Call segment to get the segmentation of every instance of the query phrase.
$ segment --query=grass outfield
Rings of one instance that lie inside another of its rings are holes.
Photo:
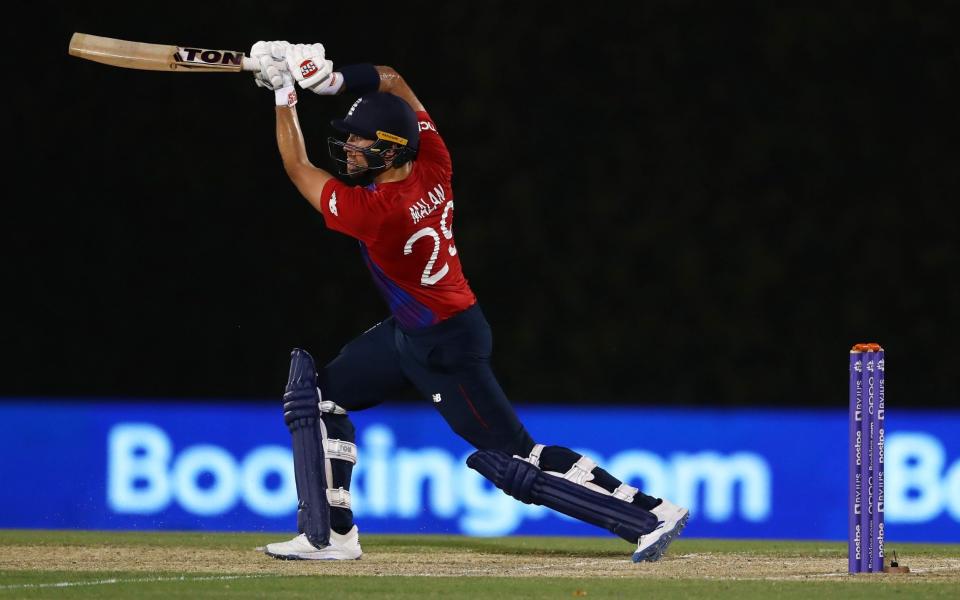
[[[173,597],[260,598],[334,598],[342,600],[371,596],[406,598],[686,598],[872,598],[958,598],[960,587],[960,545],[891,545],[911,574],[846,575],[846,544],[831,542],[734,541],[680,538],[659,563],[632,564],[629,545],[613,538],[468,538],[456,536],[362,536],[363,560],[334,562],[276,561],[256,551],[256,547],[279,538],[274,534],[164,533],[4,530],[0,533],[0,598],[169,598]]]

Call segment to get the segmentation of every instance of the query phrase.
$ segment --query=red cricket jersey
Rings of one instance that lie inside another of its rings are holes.
[[[432,120],[426,112],[417,112],[420,132],[419,151],[409,176],[402,181],[374,184],[368,187],[350,186],[332,178],[325,184],[322,194],[325,209],[323,214],[327,227],[360,240],[362,254],[375,282],[400,326],[408,330],[428,326],[447,319],[477,302],[463,273],[453,234],[452,164],[449,153]]]

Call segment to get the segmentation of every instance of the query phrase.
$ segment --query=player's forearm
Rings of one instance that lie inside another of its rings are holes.
[[[327,181],[332,177],[329,173],[312,165],[307,156],[304,140],[297,116],[295,107],[277,106],[276,111],[276,135],[278,148],[280,152],[285,171],[298,190],[319,212],[323,213],[323,205],[321,199],[322,190]]]
[[[277,106],[276,111],[276,134],[277,144],[285,167],[289,173],[290,169],[299,166],[312,166],[307,156],[305,145],[295,107],[289,107]]]
[[[400,74],[393,68],[389,66],[375,66],[380,78],[379,91],[393,94],[405,100],[411,107],[415,111],[422,111],[424,108],[409,86]]]
[[[375,67],[380,79],[379,91],[394,93],[397,89],[408,88],[407,84],[400,74],[393,68],[389,66],[379,65]]]

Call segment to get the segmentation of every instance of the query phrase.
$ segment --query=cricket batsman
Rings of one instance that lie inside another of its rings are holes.
[[[293,44],[279,41],[256,43],[249,54],[261,64],[255,83],[275,92],[276,138],[285,171],[300,193],[322,215],[328,228],[358,240],[361,256],[392,314],[344,346],[334,359],[318,370],[308,352],[294,348],[283,401],[284,419],[291,433],[298,500],[298,535],[289,541],[266,545],[265,554],[282,559],[338,560],[360,558],[362,552],[351,509],[350,478],[358,457],[350,412],[372,407],[411,388],[431,403],[453,430],[477,449],[466,463],[507,494],[523,502],[542,505],[607,530],[636,545],[633,561],[658,561],[689,519],[689,510],[626,485],[588,458],[562,446],[541,444],[524,428],[491,369],[492,335],[484,314],[464,275],[453,227],[455,206],[450,155],[434,121],[403,78],[393,68],[360,63],[334,70],[321,44]],[[347,184],[309,161],[296,110],[297,86],[318,95],[349,94],[356,99],[344,117],[330,122],[346,139],[328,138],[328,148]]]

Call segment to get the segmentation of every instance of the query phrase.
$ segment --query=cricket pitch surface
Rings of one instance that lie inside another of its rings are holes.
[[[630,545],[615,538],[569,538],[547,537],[471,538],[456,536],[362,535],[363,559],[356,561],[279,561],[263,555],[256,547],[291,536],[268,534],[0,530],[0,598],[148,597],[301,598],[312,597],[361,598],[376,593],[379,597],[532,598],[608,597],[679,598],[877,598],[956,598],[960,583],[960,545],[888,544],[888,556],[896,549],[900,564],[911,567],[910,574],[847,574],[846,543],[679,538],[660,562],[633,564]]]

